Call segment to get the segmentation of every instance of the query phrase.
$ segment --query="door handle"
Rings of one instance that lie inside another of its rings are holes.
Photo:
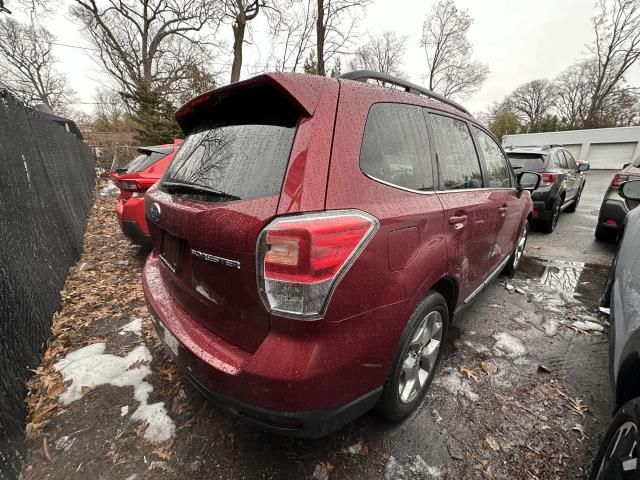
[[[459,230],[463,228],[465,223],[467,219],[467,215],[461,215],[459,216],[453,216],[449,218],[449,224],[453,226],[456,230]]]
[[[499,207],[498,211],[499,211],[500,216],[503,217],[506,215],[507,207],[508,206],[504,205],[500,207]]]

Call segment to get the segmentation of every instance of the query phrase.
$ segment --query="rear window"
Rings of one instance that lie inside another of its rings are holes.
[[[126,167],[126,173],[134,173],[139,172],[145,170],[163,158],[171,152],[171,149],[167,149],[165,152],[161,153],[160,152],[142,151],[141,155],[140,155],[130,162]]]
[[[508,153],[508,157],[510,162],[513,169],[520,169],[530,171],[534,171],[539,170],[544,168],[545,160],[543,156],[535,154],[528,154]]]
[[[433,189],[433,177],[425,119],[421,107],[408,105],[379,103],[371,107],[366,123],[360,157],[360,166],[362,171],[369,176],[397,186],[420,191]]]
[[[188,196],[192,194],[203,200],[218,201],[248,199],[261,197],[279,193],[281,188],[295,134],[295,122],[284,125],[246,124],[208,127],[204,126],[188,136],[167,171],[162,183],[162,189],[169,191],[182,192]]]

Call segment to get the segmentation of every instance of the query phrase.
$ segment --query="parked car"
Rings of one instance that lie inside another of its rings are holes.
[[[561,211],[575,212],[585,185],[586,180],[582,172],[589,170],[589,164],[582,162],[578,164],[568,150],[557,145],[536,147],[515,147],[507,148],[507,153],[510,162],[515,172],[524,171],[532,171],[540,173],[542,179],[540,187],[532,194],[534,206],[533,216],[534,224],[544,232],[551,233],[556,227]]]
[[[640,241],[640,208],[630,212],[626,218],[622,240],[613,263],[603,298],[605,307],[609,307],[611,330],[609,335],[610,369],[616,406],[613,419],[595,458],[590,479],[599,480],[640,478],[640,466],[637,462],[640,442],[640,365],[640,257],[637,252]],[[622,183],[619,188],[619,194],[624,200],[640,202],[640,180]]]
[[[595,235],[596,239],[603,241],[611,241],[617,239],[623,227],[623,223],[626,216],[629,211],[637,206],[639,202],[632,199],[623,199],[619,194],[619,189],[620,185],[627,181],[635,179],[640,179],[640,156],[632,163],[625,165],[621,171],[615,174],[604,196],[600,209]]]
[[[267,74],[220,88],[197,97],[179,109],[175,117],[188,137],[160,182],[146,193],[145,204],[154,247],[143,270],[143,287],[157,331],[184,374],[225,410],[265,428],[293,436],[323,436],[374,407],[386,418],[400,421],[419,406],[433,377],[452,318],[466,307],[501,270],[515,270],[524,250],[532,207],[530,193],[541,181],[536,173],[521,173],[519,183],[495,137],[460,106],[421,87],[376,72],[351,72],[338,79],[285,73]],[[398,88],[367,84],[366,80],[380,81]]]
[[[116,213],[123,233],[134,243],[145,246],[151,246],[151,241],[145,215],[143,198],[146,191],[159,180],[176,153],[183,140],[177,138],[172,144],[143,147],[137,149],[139,155],[125,167],[117,169],[110,174],[120,191],[116,207]]]

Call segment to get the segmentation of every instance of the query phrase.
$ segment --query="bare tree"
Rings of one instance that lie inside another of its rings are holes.
[[[261,8],[266,9],[266,4],[257,0],[224,0],[223,2],[225,19],[231,22],[234,37],[233,48],[233,57],[230,82],[237,82],[240,78],[242,64],[243,50],[243,45],[248,23],[257,17]]]
[[[505,102],[509,107],[509,109],[518,115],[529,125],[533,124],[544,116],[551,112],[557,96],[555,85],[547,79],[538,79],[526,83],[518,87],[506,98]]]
[[[22,24],[11,18],[0,18],[0,76],[0,85],[10,91],[24,102],[31,105],[43,104],[54,112],[61,113],[73,92],[69,86],[67,77],[55,69],[57,61],[52,52],[52,43],[56,38],[42,26]]]
[[[364,9],[370,4],[370,0],[317,0],[316,21],[316,62],[317,74],[325,76],[327,72],[326,66],[329,61],[334,60],[340,55],[350,53],[349,49],[355,34],[355,28]]]
[[[421,42],[426,54],[428,70],[428,85],[430,89],[446,96],[463,98],[477,91],[485,81],[489,73],[488,66],[472,59],[473,48],[467,36],[470,27],[473,21],[466,10],[458,10],[454,0],[439,0],[424,21]]]
[[[607,97],[614,92],[624,76],[640,57],[640,0],[599,0],[596,6],[598,13],[592,20],[595,37],[591,50],[596,59],[594,83],[591,99],[585,122],[587,126],[593,125],[601,114]]]
[[[205,65],[209,56],[207,35],[202,31],[206,28],[215,30],[219,24],[220,12],[215,1],[207,0],[106,0],[99,5],[97,0],[73,0],[72,15],[82,23],[86,35],[94,46],[104,67],[126,93],[133,94],[139,89],[166,94],[180,94],[184,89],[184,83],[192,72],[190,65]]]
[[[406,36],[400,36],[393,32],[388,31],[379,36],[370,36],[368,42],[356,50],[355,54],[350,63],[350,68],[355,69],[360,69],[371,70],[398,76],[402,76],[403,63],[403,59],[406,47]]]
[[[313,32],[316,20],[315,0],[287,0],[280,5],[280,17],[271,25],[272,41],[272,50],[270,56],[275,65],[276,71],[288,71],[295,72],[300,70],[303,66],[306,53],[313,45]]]
[[[556,95],[555,109],[559,116],[565,129],[571,129],[582,128],[587,117],[593,93],[593,84],[595,64],[593,60],[585,60],[571,66],[564,71],[554,80]]]

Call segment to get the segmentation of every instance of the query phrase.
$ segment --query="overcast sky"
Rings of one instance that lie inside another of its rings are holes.
[[[584,57],[587,51],[586,45],[593,39],[590,20],[594,13],[594,0],[539,0],[533,1],[511,0],[457,0],[458,7],[469,11],[474,21],[469,33],[476,59],[488,64],[491,72],[482,89],[462,103],[475,113],[483,111],[493,102],[500,100],[517,86],[527,81],[539,78],[553,78],[572,63]],[[422,22],[436,0],[375,0],[366,11],[360,26],[362,34],[377,34],[390,30],[408,36],[405,60],[405,70],[412,81],[420,83],[425,72],[425,56],[419,45]],[[81,101],[88,104],[76,104],[76,108],[91,112],[95,88],[113,85],[94,60],[90,50],[55,45],[55,53],[60,61],[60,68],[66,72]],[[45,22],[45,26],[58,38],[58,42],[80,47],[89,47],[80,30],[68,17],[66,6],[62,8]],[[255,43],[245,48],[246,63],[259,63],[269,51],[259,30],[254,37]],[[640,85],[640,65],[636,65],[626,79],[636,86]],[[232,37],[231,26],[223,25],[219,35],[229,43]],[[220,65],[229,62],[229,57],[216,59]],[[242,75],[247,77],[249,70],[245,67]]]

